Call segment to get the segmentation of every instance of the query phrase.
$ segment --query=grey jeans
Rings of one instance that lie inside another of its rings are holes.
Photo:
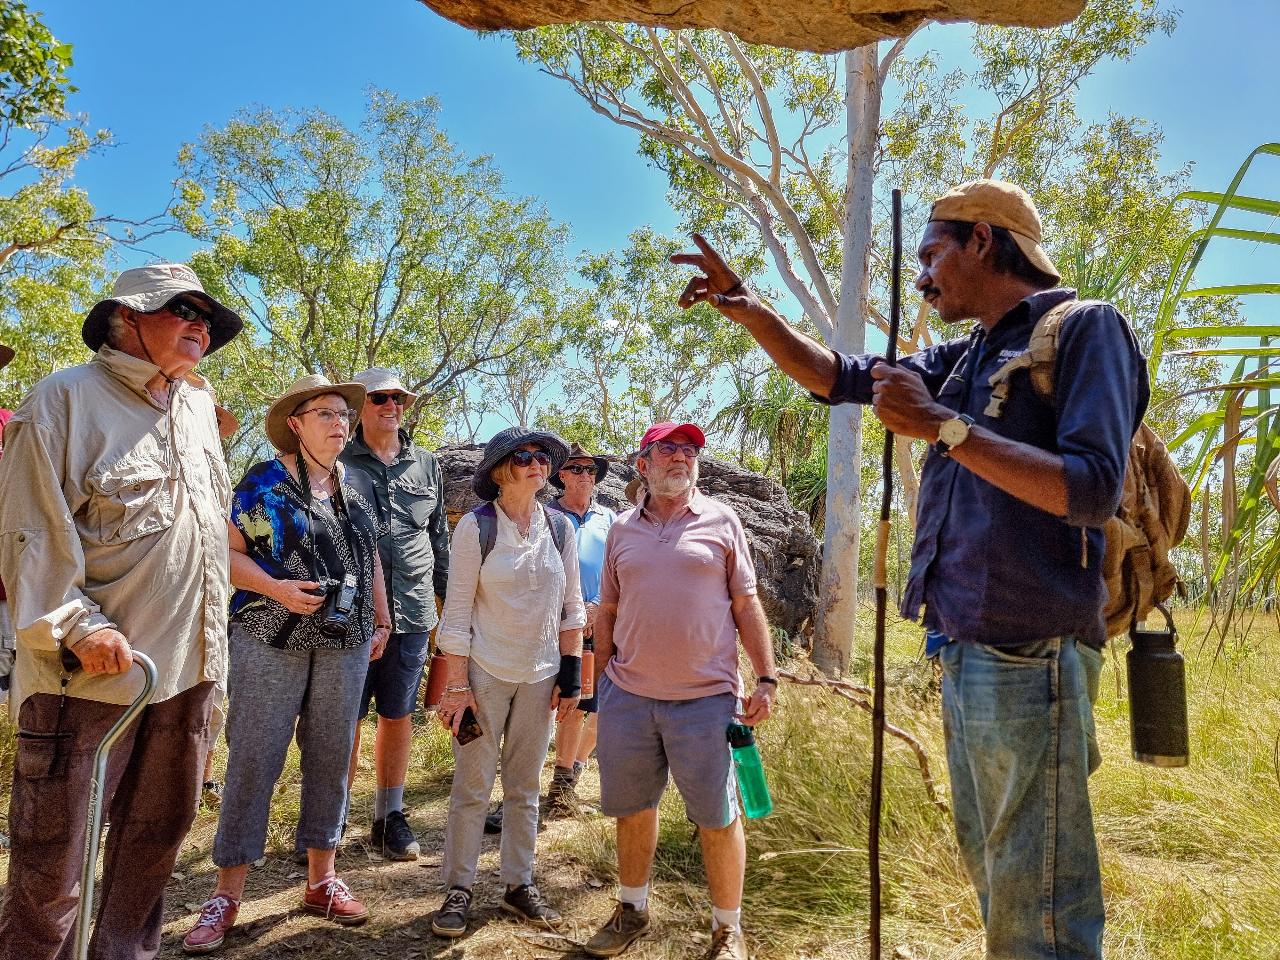
[[[455,764],[445,838],[443,877],[446,887],[472,888],[483,835],[483,825],[500,757],[503,791],[503,825],[500,852],[502,882],[510,886],[532,883],[539,810],[540,777],[554,727],[550,703],[556,677],[529,684],[506,682],[492,676],[471,661],[468,677],[478,706],[477,718],[484,735],[462,747],[453,741]]]
[[[301,756],[302,783],[298,841],[304,848],[335,849],[339,841],[347,791],[347,771],[370,649],[369,642],[347,650],[288,650],[270,647],[233,622],[229,638],[229,707],[226,734],[229,749],[224,792],[211,859],[219,868],[251,863],[263,856],[271,801],[295,729]]]

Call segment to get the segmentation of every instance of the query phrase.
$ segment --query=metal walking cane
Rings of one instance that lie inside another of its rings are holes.
[[[142,668],[144,675],[144,688],[102,739],[96,751],[87,807],[87,823],[80,889],[80,895],[75,936],[74,960],[87,960],[93,913],[93,900],[96,883],[96,865],[102,827],[102,794],[106,779],[110,749],[152,699],[157,679],[157,671],[154,662],[145,654],[133,649],[132,654],[134,664]]]
[[[877,531],[874,573],[876,616],[873,654],[872,759],[869,820],[870,960],[881,960],[881,907],[880,828],[882,804],[885,713],[885,641],[887,606],[887,557],[893,489],[893,434],[886,429],[882,461],[883,478],[880,517]],[[901,190],[895,188],[892,192],[892,251],[889,331],[885,362],[896,365],[901,310],[902,204]]]

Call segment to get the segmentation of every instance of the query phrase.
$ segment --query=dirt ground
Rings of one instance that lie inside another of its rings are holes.
[[[405,801],[424,852],[416,863],[385,862],[366,845],[370,812],[356,808],[337,859],[338,872],[371,910],[371,920],[359,928],[345,928],[302,912],[298,906],[306,871],[283,854],[292,838],[273,828],[265,865],[251,870],[243,908],[221,954],[234,960],[300,957],[328,960],[347,958],[510,958],[524,960],[587,956],[579,948],[613,909],[614,876],[600,876],[562,849],[573,845],[575,834],[591,830],[597,837],[604,824],[599,820],[549,822],[540,834],[537,879],[540,890],[566,917],[562,937],[519,924],[497,906],[503,889],[498,876],[499,837],[486,836],[480,862],[469,934],[454,941],[434,936],[430,928],[431,915],[441,900],[440,868],[449,781],[446,772],[425,783],[416,783]],[[209,858],[217,813],[202,811],[175,868],[174,879],[167,891],[162,958],[181,958],[180,941],[213,888],[216,871]],[[698,957],[710,943],[700,910],[695,916],[681,884],[668,884],[654,892],[655,930],[625,954],[635,960]],[[589,800],[599,795],[593,767],[583,778],[579,792]]]

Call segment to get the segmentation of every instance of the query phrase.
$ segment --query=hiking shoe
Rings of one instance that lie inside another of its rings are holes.
[[[368,918],[369,912],[365,905],[354,896],[345,882],[336,876],[330,876],[317,885],[306,884],[302,905],[303,909],[307,912],[323,916],[345,926],[353,926],[363,924]]]
[[[439,936],[454,938],[465,935],[472,898],[470,889],[458,887],[451,887],[432,921],[432,932]]]
[[[212,897],[201,906],[199,917],[194,927],[187,933],[182,942],[183,953],[198,954],[215,952],[222,947],[226,933],[234,926],[240,903],[224,895],[219,894]]]
[[[394,861],[416,861],[420,853],[420,846],[403,812],[399,810],[389,812],[384,819],[375,820],[372,826],[370,835],[371,845],[384,856]]]
[[[649,909],[637,910],[633,904],[619,902],[610,918],[591,938],[584,946],[585,953],[597,957],[613,957],[623,952],[631,943],[648,932],[650,926]]]
[[[577,818],[583,814],[575,791],[576,777],[568,770],[561,772],[562,768],[556,768],[545,802],[545,815],[547,819],[552,820]]]
[[[507,891],[504,896],[501,905],[502,909],[534,925],[554,930],[561,920],[560,914],[546,902],[535,885],[523,884]]]
[[[208,780],[203,783],[202,787],[201,802],[203,806],[211,808],[219,808],[222,802],[223,786],[218,780]]]
[[[704,955],[703,960],[749,960],[749,956],[742,932],[738,927],[724,926],[714,931],[710,950]]]
[[[500,801],[493,811],[486,816],[484,826],[484,834],[499,834],[502,832],[503,810],[503,805]]]

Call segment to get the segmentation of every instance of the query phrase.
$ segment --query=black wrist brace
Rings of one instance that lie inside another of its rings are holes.
[[[578,697],[581,692],[581,657],[572,655],[562,655],[557,680],[557,685],[562,698]]]

